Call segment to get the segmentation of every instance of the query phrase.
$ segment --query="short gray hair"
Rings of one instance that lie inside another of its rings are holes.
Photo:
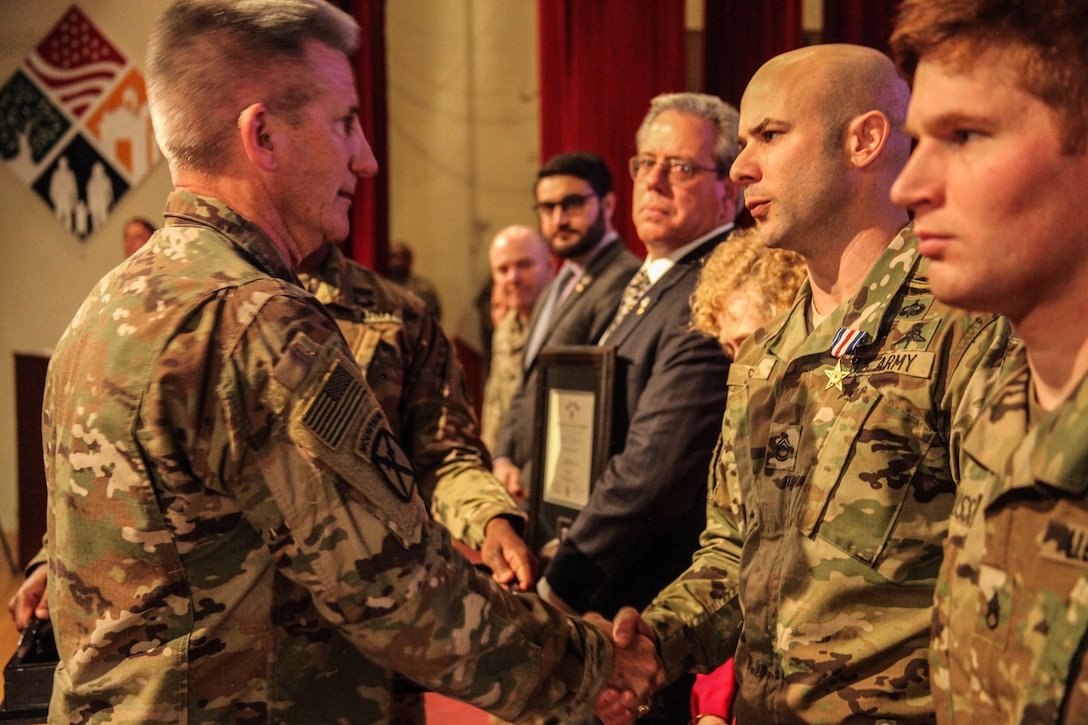
[[[162,14],[152,33],[147,54],[148,99],[158,143],[171,168],[185,168],[214,173],[224,168],[241,111],[254,102],[263,102],[296,124],[314,95],[306,67],[306,41],[317,41],[351,57],[358,47],[359,29],[353,18],[323,0],[178,0]],[[245,91],[256,88],[261,97],[247,97]]]
[[[738,137],[739,115],[737,110],[715,95],[686,92],[657,95],[651,101],[651,106],[636,134],[636,145],[640,150],[649,127],[660,114],[669,110],[701,118],[713,124],[717,131],[713,153],[718,171],[721,176],[727,177],[732,163],[739,154]]]

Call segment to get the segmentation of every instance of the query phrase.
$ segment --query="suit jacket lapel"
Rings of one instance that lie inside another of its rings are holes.
[[[569,311],[573,308],[579,298],[587,292],[598,275],[612,263],[622,253],[624,246],[622,239],[616,238],[605,247],[590,263],[585,272],[577,281],[571,292],[558,308],[552,316],[551,327],[545,338],[545,345],[552,331]]]
[[[636,329],[642,317],[650,311],[657,300],[661,299],[669,289],[689,274],[696,273],[701,259],[712,251],[717,244],[724,240],[731,229],[712,237],[688,253],[661,277],[642,297],[631,312],[627,314],[619,324],[608,336],[606,344],[617,347]]]

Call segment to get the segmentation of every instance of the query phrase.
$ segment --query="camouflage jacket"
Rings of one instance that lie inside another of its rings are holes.
[[[334,316],[355,358],[413,466],[420,493],[434,516],[458,538],[477,549],[483,541],[485,524],[499,514],[510,518],[520,527],[526,519],[504,487],[490,472],[489,455],[479,438],[479,428],[462,369],[454,349],[434,315],[422,300],[349,259],[334,245],[322,266],[315,273],[299,275],[304,285]]]
[[[175,191],[166,207],[167,224],[148,245],[104,278],[84,303],[56,348],[46,383],[43,431],[49,498],[49,599],[61,657],[54,683],[50,722],[372,723],[381,720],[358,673],[370,657],[427,685],[513,720],[532,711],[587,704],[611,672],[611,647],[595,629],[557,614],[534,597],[509,594],[453,551],[447,530],[428,521],[410,469],[332,317],[305,291],[260,230],[213,199]]]
[[[963,395],[973,375],[991,375],[1006,348],[1008,331],[1004,320],[955,311],[933,299],[913,235],[899,234],[871,270],[860,291],[810,333],[806,319],[812,289],[805,283],[792,310],[748,341],[730,370],[727,409],[711,472],[707,526],[690,569],[658,596],[649,611],[669,673],[713,667],[736,652],[737,716],[741,722],[931,722],[934,717],[927,673],[927,651],[934,588],[957,479],[954,463],[961,429],[978,410],[978,402]],[[832,354],[833,336],[841,327],[865,332],[868,340],[838,359]]]
[[[1028,410],[1033,388],[1023,352],[1012,358],[1011,369],[964,440],[963,474],[945,545],[945,559],[938,582],[931,659],[934,697],[939,723],[1088,723],[1088,381],[1082,381],[1069,400],[1053,411]]]
[[[495,329],[492,342],[492,355],[489,374],[485,385],[482,416],[483,438],[489,449],[494,448],[498,431],[522,378],[522,357],[528,334],[528,323],[520,318],[516,310],[510,310]]]

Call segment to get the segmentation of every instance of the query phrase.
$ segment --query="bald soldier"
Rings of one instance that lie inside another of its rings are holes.
[[[669,681],[688,670],[707,670],[735,654],[737,722],[872,722],[925,723],[934,721],[927,662],[933,594],[957,484],[959,433],[977,411],[979,401],[965,393],[972,380],[989,375],[1004,354],[1008,328],[995,316],[960,312],[935,299],[905,211],[891,203],[888,190],[909,156],[910,140],[898,131],[907,111],[908,88],[886,56],[865,47],[821,44],[778,56],[760,68],[747,86],[740,109],[741,152],[731,168],[732,179],[745,186],[745,202],[767,244],[801,253],[809,274],[791,311],[746,341],[730,370],[721,439],[711,470],[706,527],[690,568],[659,594],[643,614],[643,629],[655,635]],[[598,709],[608,721],[629,722],[632,711],[607,692]],[[633,609],[616,617],[620,640],[639,625]]]
[[[553,268],[548,243],[536,229],[523,225],[512,225],[498,231],[489,247],[489,262],[493,283],[493,294],[505,311],[496,325],[492,341],[492,353],[488,378],[485,385],[481,418],[481,437],[490,451],[494,449],[499,429],[522,377],[522,358],[529,330],[529,322],[536,301],[553,277]]]

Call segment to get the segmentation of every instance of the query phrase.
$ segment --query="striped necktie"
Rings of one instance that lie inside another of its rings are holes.
[[[619,325],[626,316],[635,306],[651,285],[648,272],[644,268],[639,270],[629,282],[623,293],[619,307],[610,325],[602,335],[598,344],[603,344],[608,337]]]

